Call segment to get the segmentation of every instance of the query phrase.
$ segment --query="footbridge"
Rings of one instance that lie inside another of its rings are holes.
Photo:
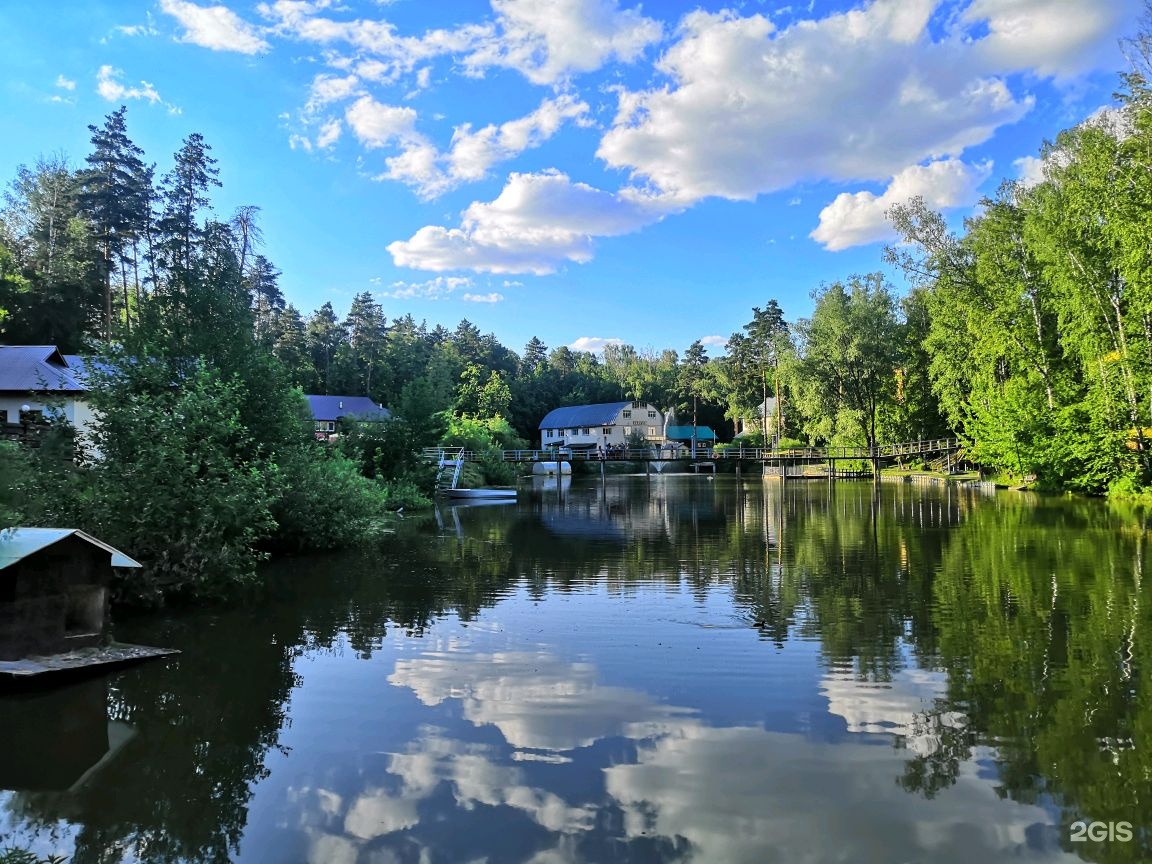
[[[951,457],[962,449],[962,442],[954,438],[941,438],[880,445],[873,447],[837,446],[784,449],[768,448],[718,448],[713,450],[697,446],[695,453],[686,446],[653,445],[639,448],[612,448],[608,450],[564,448],[498,450],[502,462],[514,463],[555,462],[589,462],[593,463],[619,461],[644,462],[679,462],[697,464],[703,461],[718,462],[756,463],[778,466],[785,472],[787,466],[828,462],[833,468],[840,461],[867,461],[876,466],[895,460],[918,456]],[[425,458],[432,461],[455,460],[476,461],[479,454],[470,450],[458,448],[426,448],[422,451]]]

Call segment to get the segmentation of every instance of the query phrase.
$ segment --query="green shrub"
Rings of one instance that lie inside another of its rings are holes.
[[[393,506],[387,487],[360,474],[357,464],[336,450],[320,444],[310,444],[286,451],[280,455],[276,473],[278,495],[270,508],[276,527],[271,542],[274,548],[295,552],[305,552],[339,548],[362,539]]]
[[[0,851],[0,864],[63,864],[68,860],[67,856],[50,855],[45,857],[41,857],[27,850],[14,848],[7,848]]]

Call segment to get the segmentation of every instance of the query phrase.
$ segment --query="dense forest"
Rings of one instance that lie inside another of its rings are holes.
[[[369,291],[357,295],[343,319],[329,302],[305,315],[282,295],[277,267],[264,254],[258,206],[246,206],[221,219],[210,206],[218,174],[209,144],[190,134],[162,176],[129,137],[124,107],[90,128],[91,150],[79,166],[54,156],[17,170],[0,212],[0,339],[6,344],[50,344],[91,357],[92,401],[101,418],[90,444],[101,458],[62,459],[48,444],[34,454],[6,446],[0,453],[0,514],[6,522],[82,524],[150,561],[150,579],[125,592],[132,597],[209,593],[253,573],[254,562],[270,551],[336,547],[371,530],[389,509],[420,501],[431,485],[418,448],[445,442],[491,451],[531,443],[541,416],[556,406],[626,399],[645,400],[749,442],[867,444],[955,434],[964,439],[967,457],[991,471],[1034,479],[1038,486],[1100,494],[1140,494],[1149,486],[1152,383],[1152,94],[1143,77],[1130,75],[1115,105],[1044,145],[1042,182],[1007,181],[958,232],[916,200],[889,214],[904,240],[885,254],[912,282],[903,296],[878,272],[815,287],[813,315],[789,323],[774,298],[757,307],[715,357],[698,341],[679,352],[610,344],[601,355],[548,346],[535,337],[518,353],[464,319],[452,330],[384,309]],[[351,429],[334,448],[313,442],[301,393],[367,395],[394,411],[393,423]],[[485,467],[489,480],[508,480],[507,468],[491,457]],[[771,396],[779,408],[764,423],[758,407]]]

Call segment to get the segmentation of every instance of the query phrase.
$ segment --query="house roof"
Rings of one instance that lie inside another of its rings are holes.
[[[666,438],[676,440],[691,440],[693,436],[693,427],[690,425],[685,426],[681,425],[669,426],[666,432]],[[716,440],[716,434],[710,427],[702,426],[696,426],[696,440],[702,441]]]
[[[73,535],[111,554],[111,566],[125,568],[138,568],[143,566],[122,552],[78,529],[60,529],[17,527],[0,531],[0,571],[40,551]]]
[[[610,424],[622,409],[627,408],[633,403],[626,401],[556,408],[551,411],[540,421],[538,429],[552,429],[599,426]]]
[[[375,403],[369,397],[332,395],[306,395],[314,420],[335,420],[352,415],[359,417],[383,420],[391,418],[391,412]]]
[[[78,377],[65,358],[54,345],[35,346],[0,346],[0,391],[82,392],[86,392],[87,388]]]

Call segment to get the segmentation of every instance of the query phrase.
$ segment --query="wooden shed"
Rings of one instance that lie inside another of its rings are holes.
[[[135,568],[141,565],[120,551],[78,529],[19,528],[0,530],[0,661],[15,660],[31,656],[57,654],[104,644],[106,639],[108,586],[115,567]]]

